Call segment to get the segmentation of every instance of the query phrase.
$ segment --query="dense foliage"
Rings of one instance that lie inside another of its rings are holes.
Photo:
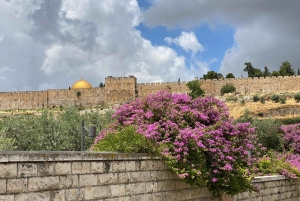
[[[132,126],[125,126],[124,128],[120,127],[115,130],[111,130],[107,135],[106,133],[105,138],[104,138],[96,144],[94,145],[93,150],[96,151],[113,151],[129,153],[151,153],[155,152],[155,147],[151,141],[146,139],[146,137],[136,132],[135,128]]]
[[[255,135],[255,129],[250,127],[250,123],[239,123],[234,125],[229,117],[227,109],[223,103],[212,97],[192,99],[186,95],[170,94],[166,92],[160,92],[154,95],[150,95],[143,99],[138,99],[128,104],[123,105],[118,108],[113,116],[116,120],[114,126],[100,133],[94,143],[93,149],[98,149],[98,144],[107,136],[114,133],[118,129],[131,124],[137,131],[157,146],[161,154],[173,171],[177,173],[179,177],[191,184],[195,184],[201,186],[206,185],[213,193],[218,194],[223,193],[234,194],[251,189],[251,182],[249,181],[251,162],[256,159],[258,146],[260,147]],[[252,154],[252,157],[248,157],[249,150]]]
[[[228,84],[227,82],[227,84],[221,87],[220,91],[221,95],[223,95],[227,93],[232,93],[236,91],[236,89],[232,84]]]
[[[245,111],[242,117],[236,120],[237,122],[241,123],[250,122],[252,127],[256,128],[256,130],[255,134],[256,134],[258,138],[258,142],[262,144],[262,146],[266,148],[268,150],[272,150],[279,151],[279,152],[283,151],[283,144],[282,133],[280,129],[281,123],[279,120],[274,119],[270,118],[266,119],[259,119],[255,117],[252,117],[249,110],[245,110]]]
[[[205,94],[204,90],[201,87],[201,85],[199,81],[198,80],[194,80],[189,82],[188,81],[187,85],[191,92],[189,93],[188,94],[194,99],[201,96],[204,96]]]
[[[79,110],[75,107],[71,106],[69,107],[65,107],[63,111],[54,111],[47,109],[42,110],[41,115],[37,116],[25,114],[21,114],[18,116],[9,116],[0,121],[0,143],[1,141],[0,150],[36,151],[51,150],[56,151],[60,150],[71,151],[80,151],[81,122],[84,118],[86,127],[90,124],[96,125],[98,131],[102,130],[108,123],[112,121],[110,117],[112,113],[111,111],[107,112],[106,115],[100,115],[96,109],[92,112],[87,113],[80,115]],[[93,140],[87,137],[85,141],[86,142],[85,146],[89,147]]]

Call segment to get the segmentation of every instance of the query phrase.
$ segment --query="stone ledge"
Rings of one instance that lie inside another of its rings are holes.
[[[276,181],[285,180],[286,178],[285,176],[281,175],[274,175],[270,176],[262,176],[254,177],[252,181],[254,183],[266,182],[271,181]]]
[[[32,161],[30,162],[38,161],[42,162],[49,161],[56,161],[54,162],[63,161],[95,161],[128,160],[160,160],[161,157],[148,154],[130,154],[114,152],[91,152],[87,151],[83,152],[79,151],[0,151],[0,163],[15,162],[23,162]]]

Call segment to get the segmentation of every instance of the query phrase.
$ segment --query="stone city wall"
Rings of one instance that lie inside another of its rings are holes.
[[[293,201],[300,200],[299,191],[300,184],[298,180],[292,181],[287,180],[282,176],[278,176],[258,177],[253,180],[261,192],[245,192],[233,197],[229,196],[225,196],[221,199],[217,198],[213,198],[207,188],[192,187],[179,179],[172,173],[164,162],[158,157],[142,154],[126,154],[91,152],[0,152],[0,201],[19,201],[28,200],[50,201],[54,200],[61,201],[93,200],[94,201],[119,201],[123,200],[156,201],[230,201],[279,200]]]
[[[123,77],[114,77],[110,76],[105,79],[105,87],[101,88],[98,87],[90,89],[59,89],[40,91],[14,92],[0,92],[0,110],[19,109],[32,109],[48,107],[62,106],[68,104],[76,104],[86,106],[90,106],[128,102],[133,100],[138,97],[144,97],[162,90],[167,90],[171,93],[183,93],[185,94],[189,92],[186,82],[170,82],[148,83],[137,83],[137,79],[133,76]],[[208,80],[198,79],[207,96],[208,95],[219,96],[221,87],[227,84],[233,84],[236,88],[237,93],[249,95],[250,94],[268,94],[290,91],[300,92],[300,76],[286,76],[284,77],[249,78],[224,79],[218,80]],[[81,94],[78,96],[78,91]]]

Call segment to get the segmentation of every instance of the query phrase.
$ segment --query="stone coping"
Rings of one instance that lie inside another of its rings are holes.
[[[35,162],[39,161],[43,162],[48,161],[72,161],[76,160],[85,161],[97,161],[102,160],[100,161],[111,160],[144,160],[151,159],[151,160],[155,159],[159,160],[161,157],[148,154],[139,153],[135,154],[131,154],[114,152],[97,152],[83,151],[85,152],[77,151],[0,151],[0,162],[4,163],[7,162],[28,162],[30,161]]]
[[[270,176],[258,176],[253,178],[252,181],[254,183],[265,182],[272,181],[285,180],[286,178],[285,176],[281,175],[272,175]]]

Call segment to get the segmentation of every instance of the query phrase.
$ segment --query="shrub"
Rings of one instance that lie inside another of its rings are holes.
[[[236,88],[231,84],[227,84],[223,86],[220,91],[221,95],[223,95],[227,93],[232,93],[236,91]]]
[[[258,95],[254,95],[253,98],[253,102],[258,102],[259,100],[259,99]]]
[[[192,99],[188,96],[183,94],[171,94],[162,91],[158,93],[150,95],[142,99],[137,99],[131,103],[122,105],[118,108],[113,116],[116,120],[116,123],[99,134],[94,143],[92,150],[96,148],[106,136],[124,126],[131,125],[137,129],[136,131],[155,143],[155,146],[159,146],[160,153],[166,161],[170,168],[181,178],[192,185],[206,186],[215,194],[219,195],[223,193],[234,194],[252,189],[252,185],[249,179],[250,174],[248,170],[251,166],[251,161],[256,160],[259,145],[256,137],[254,133],[255,129],[250,127],[250,123],[239,123],[234,125],[224,104],[218,100],[212,97]],[[253,152],[253,157],[248,159],[248,151]]]
[[[279,100],[281,104],[285,104],[286,102],[286,97],[282,96],[279,98]]]
[[[260,98],[260,102],[264,104],[266,100],[264,99],[266,98],[262,97]]]
[[[290,118],[280,119],[281,123],[285,125],[291,124],[295,124],[300,123],[300,117],[293,117],[295,118]]]
[[[56,113],[48,109],[43,109],[41,116],[26,115],[10,116],[0,121],[1,135],[3,139],[9,147],[4,148],[8,150],[29,151],[80,151],[81,149],[80,145],[81,127],[81,122],[84,118],[86,125],[93,124],[97,126],[97,131],[101,131],[108,124],[112,121],[111,116],[112,112],[108,111],[105,115],[101,115],[98,111],[87,113],[80,115],[78,108],[74,106],[64,107],[62,111],[58,110]],[[85,138],[85,147],[90,147],[93,141],[91,138]]]
[[[123,128],[121,128],[121,129],[111,133],[107,134],[104,139],[98,142],[94,147],[94,151],[113,151],[129,153],[155,153],[155,149],[153,145],[150,140],[148,140],[142,135],[136,132],[136,129],[132,126],[127,126]]]
[[[297,156],[289,154],[287,155],[282,154],[274,152],[270,152],[269,154],[259,159],[257,165],[256,173],[259,175],[263,175],[278,174],[286,176],[287,178],[296,179],[300,177],[300,172],[299,159],[300,159],[299,155]]]
[[[296,154],[300,154],[300,124],[294,124],[290,125],[284,125],[280,127],[280,128],[283,133],[283,137],[284,145],[285,149],[291,151]]]
[[[230,96],[226,98],[226,101],[229,102],[235,102],[239,99],[235,96]]]
[[[260,120],[256,118],[252,119],[252,126],[256,127],[256,133],[258,138],[258,142],[262,144],[263,147],[267,148],[267,150],[275,150],[280,152],[284,150],[283,149],[282,134],[280,130],[281,122],[275,119],[264,119]]]
[[[280,101],[280,96],[276,94],[274,94],[271,96],[271,100],[277,103],[278,102]]]
[[[299,103],[300,99],[300,93],[298,93],[294,95],[294,98],[297,103]]]

